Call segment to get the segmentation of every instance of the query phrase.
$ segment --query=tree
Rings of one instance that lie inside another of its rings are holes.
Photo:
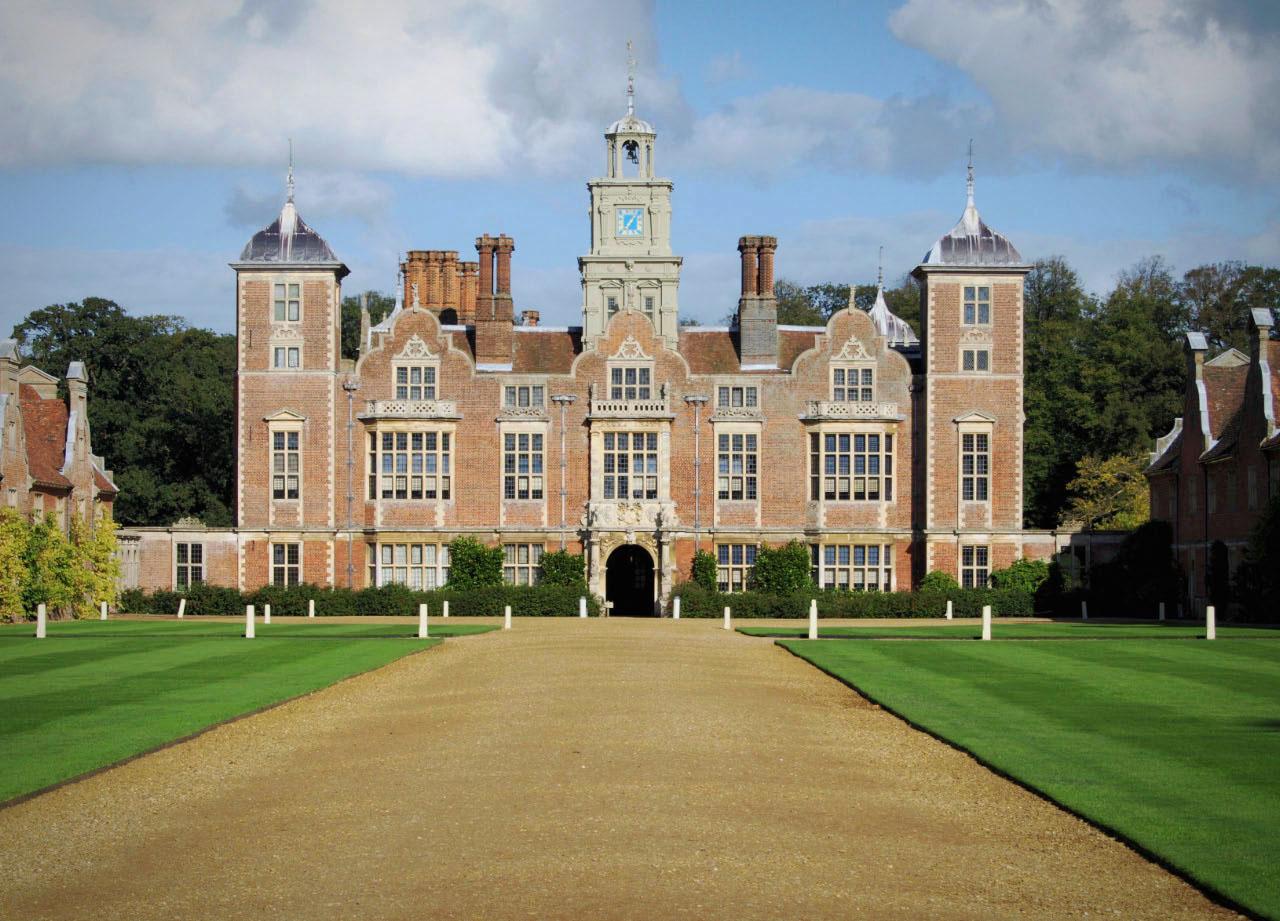
[[[1204,332],[1214,349],[1236,348],[1248,354],[1250,347],[1250,309],[1264,308],[1274,312],[1280,301],[1280,269],[1234,262],[1200,265],[1186,272],[1177,287],[1177,296],[1193,327]]]
[[[541,563],[542,576],[541,585],[565,585],[586,588],[585,569],[585,560],[581,554],[574,554],[564,550],[544,554]]]
[[[90,377],[89,417],[94,448],[116,472],[121,493],[114,513],[127,524],[167,524],[182,516],[197,516],[210,525],[230,525],[234,468],[234,384],[236,365],[235,337],[187,327],[179,318],[168,316],[131,317],[116,303],[99,297],[77,303],[57,304],[33,311],[13,332],[29,362],[60,375],[74,359],[84,361]]]
[[[360,295],[344,296],[341,307],[341,357],[354,360],[359,356],[361,315]],[[394,309],[395,301],[393,296],[371,290],[363,292],[368,298],[371,325],[377,324]]]
[[[112,607],[116,604],[118,596],[118,582],[120,574],[120,564],[117,554],[116,524],[110,515],[104,514],[95,520],[92,526],[79,545],[80,555],[87,572],[86,587],[86,600],[89,604],[88,612],[91,616],[103,601]]]
[[[0,509],[0,622],[22,620],[25,616],[25,595],[27,579],[25,560],[30,528],[26,521],[13,509]]]
[[[1280,606],[1280,495],[1271,498],[1259,516],[1250,534],[1243,560],[1236,572],[1236,594],[1244,603],[1247,616],[1254,621],[1274,621]]]
[[[810,572],[811,563],[809,549],[803,542],[793,540],[780,547],[763,546],[759,548],[753,570],[752,588],[763,593],[776,594],[788,594],[810,588],[812,584]]]
[[[1068,484],[1069,504],[1062,518],[1062,524],[1077,524],[1087,529],[1107,529],[1130,530],[1139,526],[1149,518],[1149,490],[1143,471],[1146,459],[1138,453],[1103,458],[1096,455],[1087,455],[1079,461],[1077,476]]]
[[[27,575],[24,585],[24,610],[34,611],[40,603],[45,604],[49,613],[56,617],[70,614],[81,595],[79,591],[83,583],[77,570],[79,565],[74,548],[53,515],[48,515],[34,523],[29,532],[23,560]]]
[[[698,551],[693,558],[691,566],[691,578],[694,583],[709,591],[716,591],[718,587],[718,574],[716,557],[711,553],[704,551]]]
[[[503,581],[503,547],[488,548],[474,539],[467,537],[458,537],[449,543],[450,561],[450,570],[448,586],[451,590],[464,591],[487,586],[501,585]]]

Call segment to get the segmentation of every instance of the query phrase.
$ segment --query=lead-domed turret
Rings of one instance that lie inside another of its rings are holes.
[[[974,196],[974,169],[970,155],[967,179],[967,203],[961,218],[953,228],[939,239],[923,258],[923,265],[1020,265],[1024,262],[1019,252],[1008,238],[990,228],[982,219],[976,207]]]

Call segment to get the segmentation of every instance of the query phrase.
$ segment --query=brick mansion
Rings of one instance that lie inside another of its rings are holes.
[[[448,542],[464,534],[504,550],[509,581],[536,582],[541,554],[562,548],[585,554],[590,590],[615,602],[616,612],[661,613],[675,583],[688,578],[695,550],[715,553],[724,589],[742,588],[759,546],[797,540],[810,546],[814,581],[823,586],[875,591],[908,589],[929,570],[944,570],[969,585],[1021,557],[1049,558],[1068,537],[1023,529],[1023,279],[1030,268],[1011,242],[984,223],[975,204],[972,170],[961,220],[928,248],[913,272],[922,293],[919,331],[889,311],[881,292],[869,312],[850,305],[819,327],[779,325],[773,284],[779,241],[765,234],[740,237],[741,283],[735,322],[726,327],[680,325],[681,257],[673,247],[673,183],[656,172],[657,135],[628,99],[628,113],[605,131],[606,174],[590,181],[590,248],[578,258],[582,289],[581,326],[542,326],[536,312],[517,310],[516,240],[501,234],[476,237],[474,262],[442,250],[410,251],[402,264],[396,309],[375,325],[365,313],[357,359],[341,356],[341,285],[349,270],[295,208],[292,179],[279,217],[250,240],[236,263],[236,528],[206,529],[193,522],[136,530],[140,583],[150,589],[205,581],[251,589],[270,582],[360,587],[393,582],[432,588],[449,578]]]

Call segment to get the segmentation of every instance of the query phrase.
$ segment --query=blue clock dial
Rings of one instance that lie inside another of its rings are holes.
[[[643,208],[617,208],[616,213],[616,235],[620,237],[634,237],[643,235]]]

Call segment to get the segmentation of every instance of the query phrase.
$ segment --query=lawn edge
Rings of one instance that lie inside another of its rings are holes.
[[[1061,802],[1031,783],[1011,774],[969,748],[942,735],[915,721],[893,707],[881,702],[846,678],[805,657],[776,638],[772,644],[848,688],[863,699],[914,729],[966,755],[990,772],[1016,785],[1040,799],[1073,816],[1128,847],[1136,853],[1187,883],[1215,903],[1254,921],[1276,921],[1269,916],[1261,914],[1237,901],[1214,886],[1199,879],[1186,870],[1117,829]],[[790,637],[784,640],[790,642],[806,639]]]
[[[414,650],[385,663],[353,673],[321,686],[212,723],[184,736],[177,737],[126,757],[54,783],[0,802],[0,814],[6,810],[66,786],[76,784],[139,759],[193,740],[216,729],[260,714],[308,697],[390,666],[415,656],[428,653],[441,646],[448,637],[428,638],[440,640],[425,648]]]

